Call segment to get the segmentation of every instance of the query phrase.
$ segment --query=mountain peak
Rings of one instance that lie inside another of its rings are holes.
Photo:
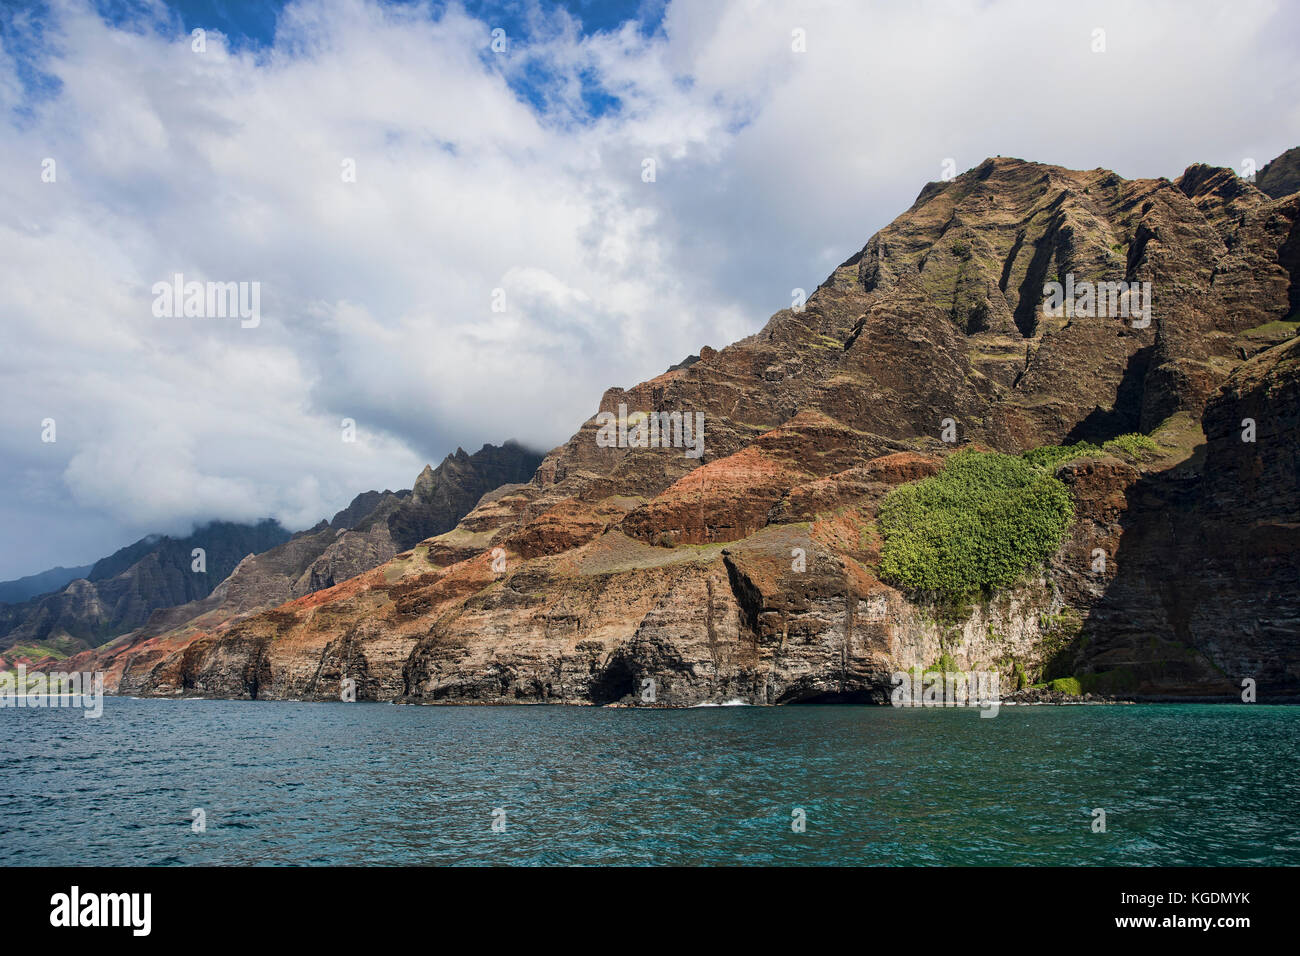
[[[1265,165],[1256,178],[1256,186],[1269,197],[1275,199],[1300,191],[1300,147],[1293,147]]]
[[[412,490],[413,497],[416,501],[423,502],[429,500],[436,482],[434,469],[430,464],[426,464],[414,482]]]
[[[457,453],[421,475],[412,497],[430,506],[396,508],[385,520],[398,554],[374,574],[311,603],[263,613],[198,648],[179,649],[125,686],[169,694],[191,679],[197,692],[246,696],[266,639],[279,652],[257,694],[329,697],[337,686],[313,682],[323,659],[343,642],[366,667],[375,699],[501,702],[554,699],[599,704],[632,701],[645,677],[656,681],[661,705],[737,698],[754,703],[888,700],[891,672],[924,670],[943,641],[932,602],[885,566],[879,507],[893,486],[939,473],[957,449],[1004,454],[1019,472],[1025,450],[1075,444],[1079,455],[1045,476],[1070,496],[1078,531],[982,613],[961,644],[964,667],[1021,669],[1028,684],[1059,674],[1093,675],[1103,685],[1202,694],[1223,691],[1223,674],[1250,673],[1260,659],[1278,662],[1261,680],[1294,687],[1298,653],[1285,628],[1261,632],[1257,619],[1294,620],[1300,595],[1290,543],[1294,539],[1293,450],[1300,422],[1295,348],[1276,354],[1294,331],[1288,294],[1300,272],[1292,250],[1300,203],[1271,201],[1227,170],[1195,164],[1181,178],[1126,179],[1107,169],[1073,170],[999,156],[924,190],[917,204],[875,234],[798,308],[781,309],[762,330],[667,375],[607,392],[601,402],[680,421],[671,444],[602,444],[594,415],[538,466],[514,445]],[[1089,287],[1089,300],[1070,294],[1071,311],[1050,304],[1049,287]],[[1204,482],[1191,487],[1177,469],[1200,448]],[[1097,572],[1095,549],[1122,554],[1122,574]],[[1216,569],[1203,541],[1223,540],[1232,565]],[[1261,421],[1259,445],[1237,440],[1243,416]],[[1057,629],[1062,600],[1089,640]],[[1260,520],[1277,523],[1265,545],[1254,531]],[[684,428],[699,417],[698,447]],[[1198,600],[1217,588],[1228,601]]]

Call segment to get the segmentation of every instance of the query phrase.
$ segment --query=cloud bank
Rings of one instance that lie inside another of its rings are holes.
[[[277,517],[294,529],[309,526],[367,488],[407,487],[425,462],[512,436],[543,450],[563,441],[593,411],[603,389],[649,378],[705,344],[719,347],[756,330],[800,288],[810,290],[912,200],[950,158],[961,171],[996,153],[1135,176],[1177,176],[1188,163],[1262,164],[1300,140],[1300,14],[1282,3],[1096,3],[1061,10],[1030,2],[892,4],[671,2],[652,28],[635,21],[594,33],[564,10],[531,4],[493,51],[494,14],[455,6],[303,0],[281,10],[272,43],[254,46],[209,30],[198,52],[193,27],[160,3],[108,22],[88,4],[67,0],[39,16],[10,16],[0,50],[0,369],[0,519],[6,530],[0,578],[91,560],[150,531],[186,531],[195,520]],[[255,329],[226,318],[155,318],[151,286],[178,273],[198,282],[259,282],[262,318]],[[356,442],[342,441],[344,418],[356,421]],[[54,419],[57,441],[41,441],[44,420]]]

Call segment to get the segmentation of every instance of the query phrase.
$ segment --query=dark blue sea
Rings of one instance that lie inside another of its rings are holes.
[[[409,864],[1047,864],[1070,865],[1300,864],[1300,707],[1183,705],[1005,707],[991,720],[972,710],[895,709],[888,707],[765,708],[723,707],[668,711],[557,707],[422,707],[370,704],[107,699],[102,719],[85,719],[78,709],[0,709],[0,865]],[[1095,809],[1105,810],[1106,832],[1093,832]],[[195,810],[202,810],[206,829],[195,831]]]

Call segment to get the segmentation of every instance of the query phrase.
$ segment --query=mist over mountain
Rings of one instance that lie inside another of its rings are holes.
[[[0,660],[36,663],[46,658],[57,659],[128,633],[156,634],[201,618],[223,620],[324,588],[378,565],[427,536],[450,530],[486,493],[508,483],[528,480],[543,457],[510,440],[502,446],[486,445],[471,456],[459,448],[435,469],[427,465],[409,490],[360,493],[331,520],[292,536],[272,520],[249,526],[216,521],[181,539],[153,534],[102,559],[55,592],[15,604],[0,604]],[[203,571],[195,570],[194,548],[203,548]]]
[[[1246,0],[1230,15],[1214,4],[1180,2],[1036,4],[1013,0],[925,5],[728,0],[657,3],[419,3],[341,0],[235,3],[19,2],[0,4],[0,195],[8,215],[0,232],[0,288],[9,289],[0,322],[11,360],[0,384],[0,524],[11,533],[0,553],[0,578],[90,562],[153,531],[180,537],[210,518],[251,524],[268,515],[295,532],[344,507],[359,489],[405,487],[426,463],[510,434],[538,449],[562,443],[611,383],[627,388],[686,356],[740,339],[817,282],[915,198],[919,184],[1002,153],[1081,170],[1103,165],[1129,180],[1174,175],[1192,163],[1260,169],[1300,135],[1296,4]],[[153,316],[151,287],[180,273],[197,282],[261,282],[261,323]],[[882,77],[909,76],[907,96],[889,95]],[[493,29],[508,31],[508,50],[492,52]],[[356,422],[356,442],[340,442],[342,420]],[[44,419],[57,422],[57,441],[41,441]],[[205,52],[193,50],[193,29],[205,30]]]

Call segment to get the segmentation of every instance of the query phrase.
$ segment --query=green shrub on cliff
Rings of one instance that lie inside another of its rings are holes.
[[[1079,458],[1094,456],[1103,454],[1100,447],[1088,442],[1080,442],[1070,445],[1055,445],[1038,447],[1023,453],[1021,457],[1031,464],[1051,472],[1061,463]]]
[[[1105,443],[1103,450],[1108,453],[1120,457],[1133,459],[1140,458],[1144,452],[1157,451],[1159,446],[1154,440],[1145,435],[1136,432],[1121,435]]]
[[[1066,533],[1073,518],[1072,500],[1064,484],[1025,458],[967,450],[951,456],[939,474],[894,489],[880,505],[878,521],[884,541],[880,567],[880,578],[905,588],[951,598],[1010,585],[1054,551]]]
[[[1111,455],[1130,460],[1140,458],[1145,452],[1158,450],[1158,444],[1148,436],[1136,432],[1120,435],[1107,441],[1101,446],[1088,442],[1080,442],[1069,445],[1044,446],[1024,452],[1021,456],[1025,461],[1051,472],[1062,463],[1080,458],[1104,455]]]
[[[1077,696],[1081,696],[1083,692],[1079,680],[1072,677],[1054,679],[1047,684],[1047,689],[1056,692]]]
[[[948,652],[942,652],[937,662],[923,669],[923,676],[933,673],[944,674],[955,673],[961,670],[957,665],[955,660]]]

